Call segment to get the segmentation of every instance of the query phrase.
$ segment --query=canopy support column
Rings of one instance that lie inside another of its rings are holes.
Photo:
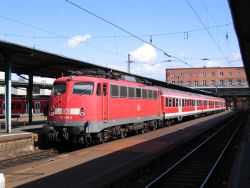
[[[29,110],[28,108],[29,118],[29,123],[33,122],[32,121],[32,113],[33,105],[32,101],[33,95],[32,96],[33,90],[33,75],[30,74],[29,77],[28,93],[28,106]]]
[[[7,133],[11,133],[11,76],[12,66],[11,62],[12,54],[10,53],[6,53],[4,54],[5,68],[5,129]]]

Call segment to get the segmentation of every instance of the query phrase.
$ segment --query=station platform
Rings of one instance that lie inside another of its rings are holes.
[[[250,183],[250,138],[250,111],[248,110],[249,115],[248,116],[248,120],[245,126],[245,127],[242,140],[241,139],[241,143],[239,147],[239,151],[236,157],[233,169],[231,173],[231,175],[229,185],[228,187],[231,188],[238,188],[249,187]]]
[[[26,117],[22,117],[18,119],[20,120],[13,119],[12,121],[12,125],[11,134],[7,133],[6,134],[5,125],[3,121],[0,122],[1,127],[0,132],[0,161],[3,160],[20,156],[32,152],[37,148],[36,144],[38,141],[39,136],[42,132],[42,127],[46,122],[46,117],[42,116],[36,116],[35,118],[34,116],[34,120],[32,123],[28,123],[28,118]]]
[[[69,153],[57,156],[53,158],[7,169],[2,171],[5,175],[6,181],[6,187],[91,187],[105,187],[110,185],[116,181],[139,169],[158,157],[164,152],[169,150],[204,132],[216,124],[224,119],[234,115],[233,111],[228,111],[181,123],[175,125],[132,137],[125,138],[79,150]]]

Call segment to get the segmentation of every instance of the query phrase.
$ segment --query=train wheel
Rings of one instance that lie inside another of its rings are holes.
[[[127,135],[127,133],[125,129],[123,128],[121,128],[120,131],[120,138],[122,139],[126,137]]]
[[[105,143],[104,134],[102,133],[98,133],[98,139],[99,143]]]

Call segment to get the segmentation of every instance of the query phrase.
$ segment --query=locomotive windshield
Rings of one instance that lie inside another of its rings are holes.
[[[73,87],[72,93],[75,94],[88,95],[92,95],[94,86],[94,83],[90,82],[77,82],[79,83],[75,83]]]
[[[52,95],[62,94],[66,92],[66,83],[54,83],[52,90]]]

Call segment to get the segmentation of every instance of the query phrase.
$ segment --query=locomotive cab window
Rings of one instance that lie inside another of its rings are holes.
[[[62,94],[66,92],[66,83],[54,83],[52,90],[52,95]]]
[[[92,95],[94,86],[94,84],[89,82],[78,82],[80,83],[75,83],[73,87],[72,93],[74,94],[87,95]]]

